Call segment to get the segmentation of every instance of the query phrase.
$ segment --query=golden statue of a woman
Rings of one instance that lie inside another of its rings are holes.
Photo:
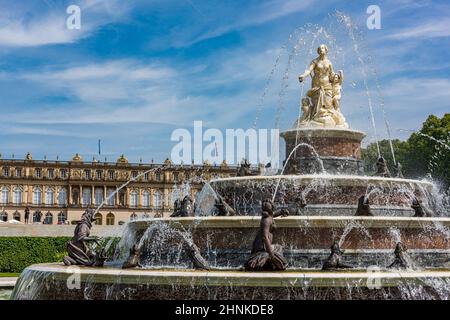
[[[340,91],[343,79],[343,72],[334,73],[332,64],[327,57],[328,49],[326,45],[323,44],[318,47],[317,52],[319,56],[313,60],[303,74],[299,76],[299,81],[302,83],[309,74],[312,78],[311,89],[308,90],[306,99],[310,99],[311,105],[307,108],[304,106],[305,102],[302,98],[302,110],[308,109],[308,114],[304,114],[299,120],[299,126],[306,126],[333,127],[347,128],[349,127],[340,111],[340,100],[341,96]]]

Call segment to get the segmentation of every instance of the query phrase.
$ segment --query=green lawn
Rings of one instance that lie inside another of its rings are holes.
[[[20,274],[21,273],[0,273],[0,277],[18,277]]]

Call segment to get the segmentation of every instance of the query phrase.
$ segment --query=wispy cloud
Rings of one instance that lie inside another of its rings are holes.
[[[248,27],[260,25],[271,21],[307,9],[317,1],[311,0],[304,0],[300,1],[296,0],[272,0],[270,1],[262,2],[257,5],[247,8],[241,12],[234,12],[233,16],[227,18],[221,11],[219,14],[221,19],[215,21],[229,21],[218,25],[211,25],[206,28],[208,31],[202,33],[188,41],[185,39],[179,39],[173,43],[178,47],[190,46],[201,41],[217,37],[230,32],[243,29]]]
[[[450,18],[446,17],[441,19],[434,19],[430,21],[413,26],[409,28],[404,28],[394,33],[387,36],[387,38],[394,39],[406,39],[415,38],[426,39],[433,38],[450,37]]]
[[[101,25],[117,21],[122,17],[126,15],[128,11],[126,5],[122,4],[117,0],[85,0],[76,2],[81,8],[81,29],[69,30],[66,25],[66,20],[68,16],[66,12],[67,6],[73,3],[61,4],[49,4],[43,8],[36,3],[29,6],[17,6],[19,7],[14,14],[4,11],[0,16],[0,47],[30,47],[46,45],[71,43],[88,36]],[[5,7],[12,8],[17,2],[11,1]]]

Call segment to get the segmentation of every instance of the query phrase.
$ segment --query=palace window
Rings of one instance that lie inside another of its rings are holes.
[[[138,192],[135,190],[133,190],[130,194],[130,206],[135,208],[136,207],[138,206]]]
[[[42,189],[39,187],[35,187],[33,191],[33,204],[36,205],[40,205],[42,202]]]
[[[91,171],[89,169],[85,169],[87,170],[84,170],[85,179],[89,179],[87,180],[91,179]]]
[[[5,177],[9,177],[10,173],[10,168],[8,167],[4,167],[3,170],[3,176]]]
[[[107,214],[106,219],[106,225],[114,225],[115,219],[115,218],[114,214],[110,212],[110,213]]]
[[[102,188],[96,188],[95,191],[95,205],[99,206],[103,202],[103,198],[104,194],[102,193],[104,193]]]
[[[91,189],[89,188],[85,188],[83,189],[82,200],[82,204],[83,206],[87,206],[91,204]]]
[[[21,220],[21,216],[19,212],[17,211],[15,211],[13,215],[13,219],[20,222]]]
[[[36,168],[35,171],[35,177],[37,178],[41,178],[42,174],[42,170],[40,168]]]
[[[17,205],[21,204],[22,202],[22,189],[18,186],[14,188],[13,199],[13,203]]]
[[[179,173],[178,172],[174,172],[173,175],[174,182],[177,183],[179,180]]]
[[[7,204],[9,199],[9,191],[8,187],[4,186],[3,186],[1,190],[1,199],[0,199],[2,204]]]
[[[157,190],[154,194],[154,200],[153,198],[154,207],[158,209],[162,208],[163,201],[162,200],[162,194],[158,191]]]
[[[53,179],[54,177],[54,169],[48,169],[47,174],[48,179]]]
[[[149,180],[149,173],[148,172],[144,174],[144,180],[147,181]]]
[[[16,168],[15,171],[15,176],[18,177],[22,177],[22,168]]]
[[[114,206],[115,204],[115,193],[114,195],[115,189],[109,188],[107,190],[107,202],[108,206]]]
[[[58,224],[65,224],[65,223],[67,219],[66,214],[63,212],[59,212],[57,217],[58,219]]]
[[[37,210],[39,211],[35,211],[33,214],[33,223],[40,223],[41,221],[42,215],[41,211]]]
[[[53,224],[53,215],[49,212],[48,211],[45,215],[44,219],[43,224]]]
[[[60,176],[62,179],[66,179],[67,177],[67,170],[65,169],[61,169],[60,172]]]
[[[110,170],[109,169],[108,174],[110,180],[114,180],[115,178],[115,172],[112,170]]]
[[[96,177],[99,181],[100,180],[103,178],[103,174],[102,170],[96,170]]]
[[[67,204],[67,192],[66,188],[61,188],[59,193],[58,196],[58,205],[61,206],[66,206]]]
[[[138,174],[138,172],[136,171],[132,171],[132,178],[137,178]]]
[[[96,225],[102,225],[103,221],[103,217],[101,213],[96,213],[94,216],[95,221]]]
[[[146,208],[150,207],[150,193],[146,190],[145,190],[142,195],[142,206]]]
[[[53,205],[54,201],[54,190],[52,188],[48,188],[46,191],[45,203],[48,207],[49,206]]]
[[[155,180],[157,181],[161,181],[161,172],[159,171],[158,170],[155,174]]]
[[[0,221],[7,222],[8,220],[8,216],[7,212],[4,211],[0,213]]]

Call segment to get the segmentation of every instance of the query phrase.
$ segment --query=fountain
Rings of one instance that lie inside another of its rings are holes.
[[[107,259],[103,267],[96,267],[93,259],[81,266],[72,258],[66,266],[60,263],[33,265],[24,270],[12,295],[13,299],[389,299],[448,299],[450,294],[450,246],[449,235],[450,219],[436,209],[433,183],[390,176],[382,156],[377,163],[377,173],[365,176],[361,156],[361,142],[366,133],[351,129],[340,111],[341,87],[345,77],[343,71],[335,72],[327,55],[327,46],[319,45],[318,56],[298,79],[302,82],[312,76],[311,88],[302,99],[302,114],[290,129],[280,134],[286,141],[286,158],[281,175],[253,176],[246,161],[235,177],[215,179],[204,185],[192,211],[192,199],[186,197],[178,201],[172,217],[129,221],[112,258]]]

